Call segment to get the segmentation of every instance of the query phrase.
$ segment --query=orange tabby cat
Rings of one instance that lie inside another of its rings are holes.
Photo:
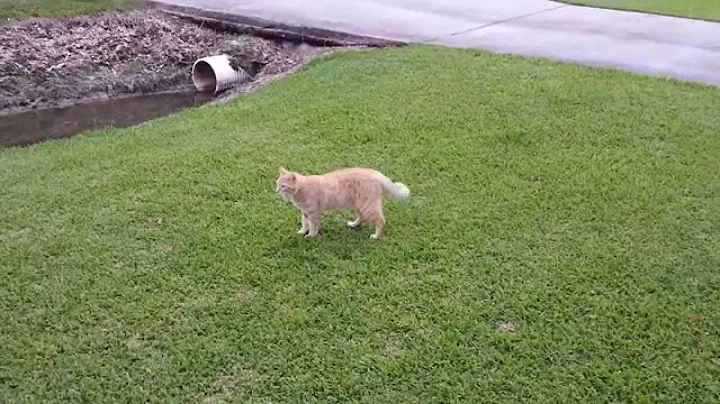
[[[310,238],[317,235],[321,226],[321,217],[324,212],[339,209],[354,209],[357,213],[357,218],[353,221],[346,223],[352,228],[357,228],[365,221],[371,221],[375,227],[375,231],[371,238],[376,239],[381,236],[385,223],[382,205],[382,199],[384,195],[400,200],[407,199],[410,195],[410,190],[402,183],[394,182],[379,172],[371,169],[359,168],[344,169],[321,175],[303,175],[280,168],[280,177],[276,181],[276,191],[281,197],[294,203],[302,212],[302,225],[298,233]]]

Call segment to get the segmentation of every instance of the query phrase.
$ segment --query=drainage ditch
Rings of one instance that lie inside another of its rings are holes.
[[[202,57],[219,54],[228,54],[231,63],[257,81],[292,71],[312,56],[327,52],[333,48],[246,35],[167,14],[158,10],[139,10],[124,13],[116,12],[57,20],[37,19],[0,25],[0,146],[29,145],[45,139],[71,136],[82,131],[110,126],[128,126],[213,101],[212,96],[198,94],[192,85],[190,74],[194,62]]]

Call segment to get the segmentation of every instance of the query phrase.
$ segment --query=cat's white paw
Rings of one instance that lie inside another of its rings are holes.
[[[297,234],[301,235],[305,235],[309,232],[307,230],[301,229],[297,231]]]
[[[372,234],[370,237],[370,239],[374,239],[375,240],[379,238],[379,236],[375,234]]]

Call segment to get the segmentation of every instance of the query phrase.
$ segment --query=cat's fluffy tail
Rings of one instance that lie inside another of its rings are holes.
[[[388,196],[394,199],[403,200],[409,198],[410,194],[410,189],[404,184],[400,182],[394,182],[388,178],[386,176],[382,182],[383,189]]]

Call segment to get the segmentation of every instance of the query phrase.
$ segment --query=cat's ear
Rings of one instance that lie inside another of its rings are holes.
[[[293,172],[291,172],[282,167],[280,167],[280,174],[287,177],[290,181],[295,181],[296,179],[296,174]]]

